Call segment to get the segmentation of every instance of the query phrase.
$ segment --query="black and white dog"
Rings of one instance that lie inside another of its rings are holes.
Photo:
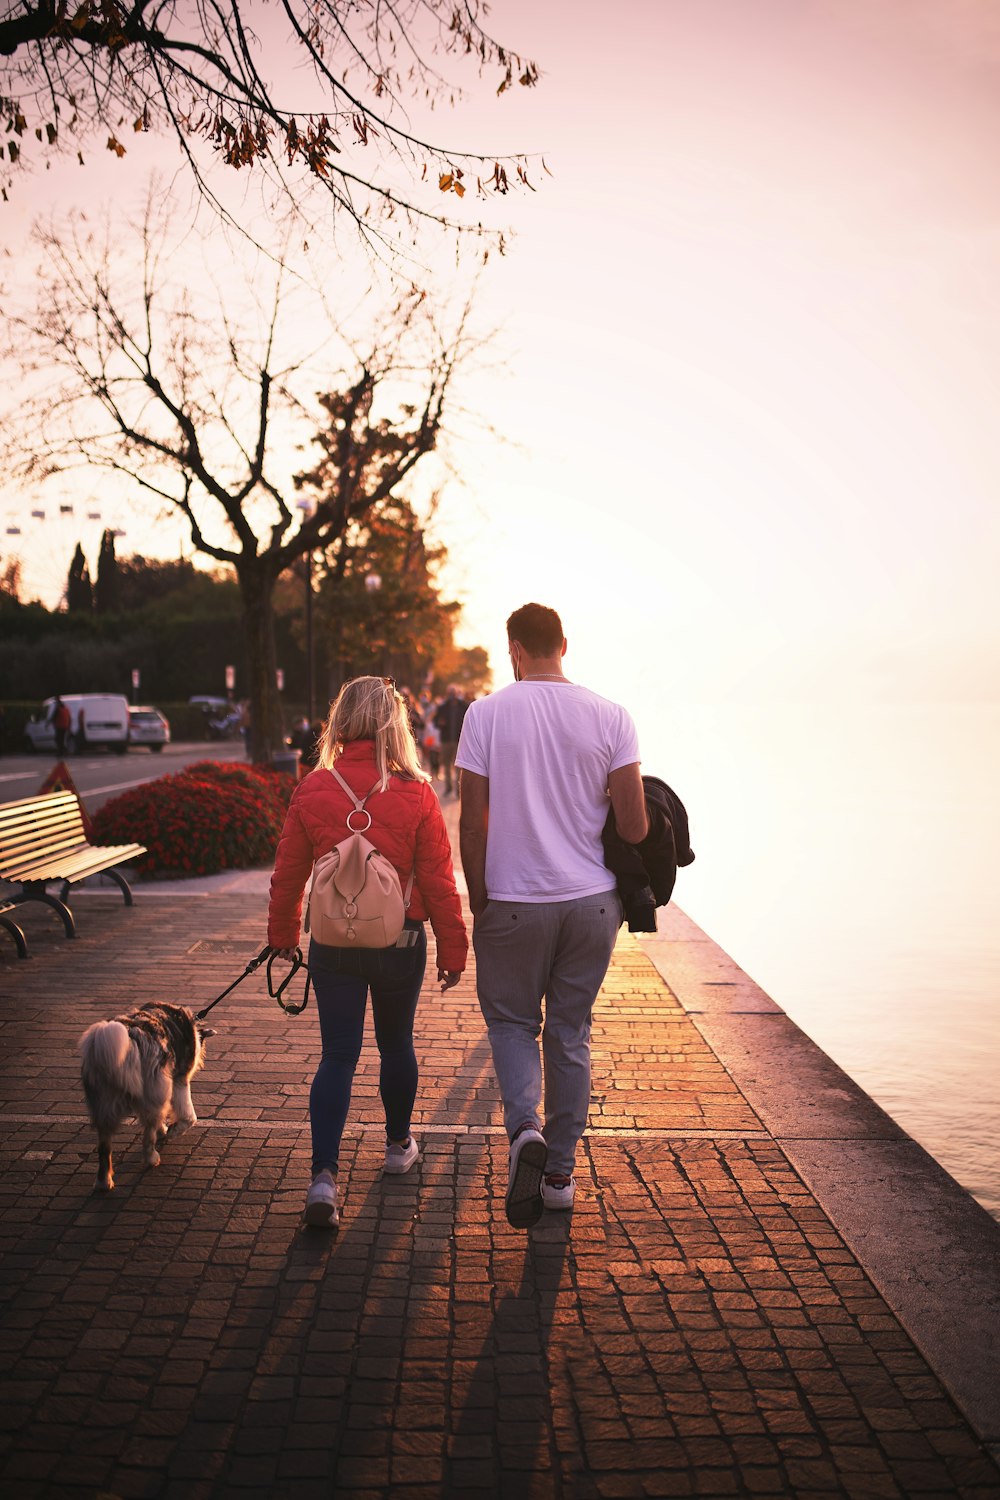
[[[96,1189],[109,1192],[114,1186],[110,1137],[127,1117],[136,1116],[143,1128],[144,1161],[147,1166],[159,1166],[158,1148],[171,1125],[186,1129],[197,1122],[190,1091],[191,1078],[204,1064],[204,1040],[216,1033],[197,1022],[188,1008],[164,1002],[140,1007],[111,1021],[99,1021],[87,1029],[77,1044],[82,1057],[81,1076],[90,1117],[98,1136],[98,1166]]]

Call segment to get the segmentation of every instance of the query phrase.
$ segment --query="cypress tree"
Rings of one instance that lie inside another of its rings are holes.
[[[118,563],[115,552],[114,532],[106,528],[101,539],[94,601],[97,614],[114,613],[118,611],[120,602],[120,579]]]
[[[88,613],[92,610],[93,600],[93,593],[88,564],[84,556],[81,545],[78,541],[69,571],[66,596],[68,612]]]

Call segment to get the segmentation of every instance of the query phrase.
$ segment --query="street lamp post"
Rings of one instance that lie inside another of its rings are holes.
[[[310,546],[305,553],[305,644],[306,666],[306,713],[311,727],[314,715],[314,669],[313,646],[313,586],[312,581],[313,551]],[[314,514],[315,507],[312,501],[300,500],[296,503],[303,514],[304,523]]]
[[[366,574],[364,580],[364,584],[367,591],[370,595],[374,595],[378,594],[382,586],[382,577],[376,572],[373,571]],[[379,665],[382,670],[386,669],[384,661],[380,659]]]
[[[314,672],[313,649],[313,597],[312,574],[312,548],[306,551],[305,635],[306,639],[306,707],[307,717],[311,727],[314,715]]]

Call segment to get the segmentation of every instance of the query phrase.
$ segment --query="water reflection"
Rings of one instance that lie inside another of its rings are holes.
[[[996,1088],[1000,986],[1000,707],[992,705],[809,706],[691,706],[639,722],[646,769],[666,776],[688,802],[697,862],[679,878],[676,900],[792,1017],[992,1212],[1000,1218],[1000,1103]]]

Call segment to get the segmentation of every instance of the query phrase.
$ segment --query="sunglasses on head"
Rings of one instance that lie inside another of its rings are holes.
[[[364,674],[348,680],[353,683],[358,681],[365,680],[365,678],[374,676],[374,680],[380,681],[385,685],[394,689],[396,688],[396,682],[394,678],[390,676],[371,674]]]

